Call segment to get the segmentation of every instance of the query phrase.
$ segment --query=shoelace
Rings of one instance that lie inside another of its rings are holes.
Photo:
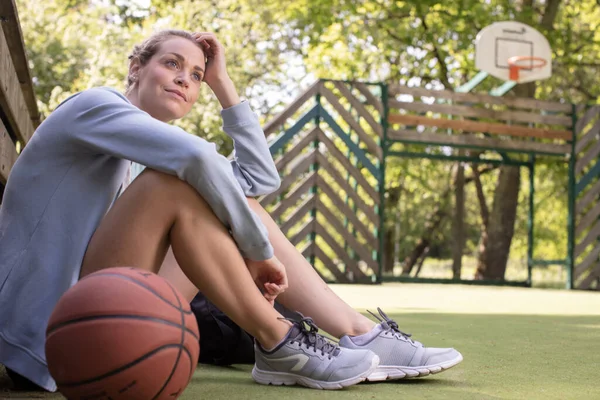
[[[416,343],[411,338],[412,335],[410,333],[406,333],[400,330],[398,325],[395,321],[390,318],[378,307],[377,310],[379,312],[380,316],[379,316],[368,310],[367,311],[380,322],[386,322],[389,327],[392,334],[398,338],[403,338],[407,340],[412,343]]]
[[[334,344],[318,333],[318,328],[315,324],[312,318],[302,316],[302,319],[298,320],[287,318],[280,318],[278,319],[290,321],[301,331],[296,337],[292,339],[292,343],[296,341],[301,344],[305,344],[308,350],[312,346],[315,352],[321,350],[321,355],[329,354],[329,359],[337,354],[335,350],[339,350],[339,346]],[[308,325],[310,329],[306,329]]]

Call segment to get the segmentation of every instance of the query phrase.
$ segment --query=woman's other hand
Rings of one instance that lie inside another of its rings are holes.
[[[257,261],[246,259],[244,259],[253,279],[268,301],[273,305],[276,297],[287,289],[288,285],[287,277],[284,265],[275,257],[262,261]]]

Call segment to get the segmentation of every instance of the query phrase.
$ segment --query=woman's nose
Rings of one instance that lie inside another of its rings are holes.
[[[177,76],[175,79],[175,83],[178,85],[182,86],[186,86],[187,88],[188,83],[186,79],[185,78],[181,76]]]

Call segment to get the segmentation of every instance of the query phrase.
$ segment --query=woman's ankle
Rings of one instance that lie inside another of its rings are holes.
[[[263,349],[269,351],[275,348],[284,341],[287,337],[291,329],[292,325],[289,321],[285,320],[279,320],[277,325],[274,325],[271,329],[265,330],[261,330],[255,337],[258,342]]]

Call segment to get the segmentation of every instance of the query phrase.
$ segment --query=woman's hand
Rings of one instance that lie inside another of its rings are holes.
[[[220,81],[224,80],[229,78],[226,67],[225,52],[224,48],[213,33],[207,32],[195,32],[192,35],[202,48],[207,59],[206,68],[203,79],[211,88]]]
[[[223,108],[228,108],[241,102],[240,101],[238,94],[227,72],[224,48],[213,33],[207,32],[197,32],[192,34],[195,40],[199,43],[203,50],[207,59],[206,64],[206,68],[203,79],[215,94]]]
[[[288,285],[285,268],[275,256],[271,258],[263,261],[257,261],[245,259],[246,265],[250,272],[253,279],[259,288],[263,293],[265,298],[273,305],[276,297],[287,289]]]

